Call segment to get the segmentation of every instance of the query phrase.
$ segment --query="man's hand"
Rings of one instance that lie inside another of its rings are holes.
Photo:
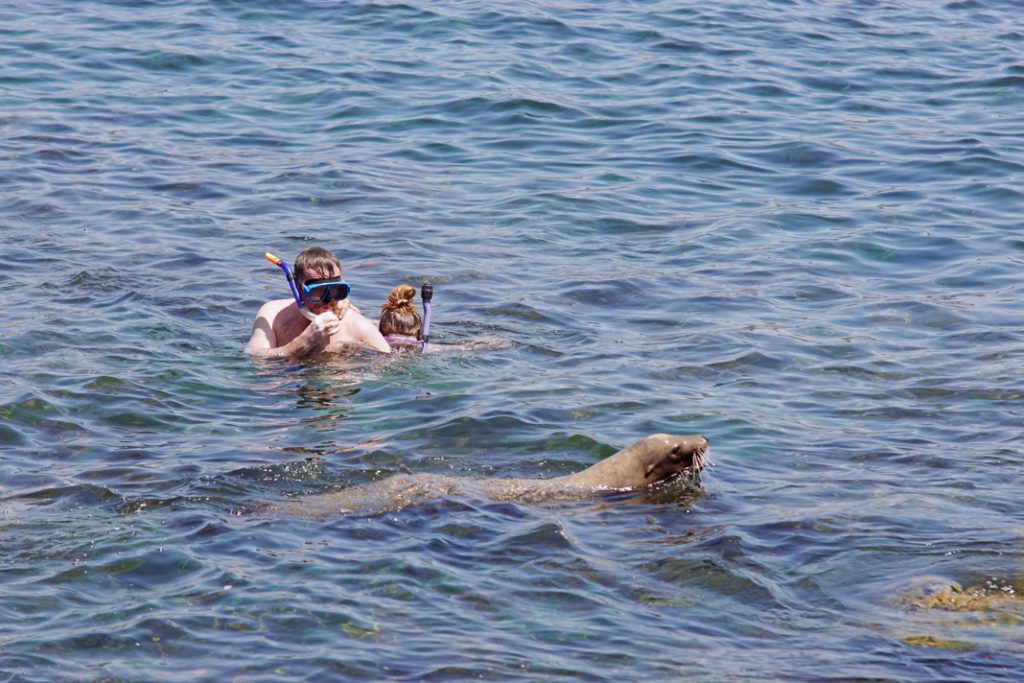
[[[327,311],[316,316],[300,336],[304,339],[304,345],[311,351],[317,349],[321,349],[329,343],[331,335],[338,331],[340,324],[340,320],[332,311]]]

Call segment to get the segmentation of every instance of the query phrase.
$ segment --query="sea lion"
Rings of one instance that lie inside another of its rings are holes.
[[[457,477],[424,473],[398,475],[376,482],[269,506],[271,510],[300,515],[318,517],[346,512],[377,513],[396,511],[413,504],[462,492],[478,492],[498,501],[533,502],[555,499],[579,498],[605,491],[628,491],[648,488],[677,478],[683,475],[695,476],[707,465],[704,455],[708,445],[707,439],[699,435],[681,436],[654,434],[577,473],[548,479],[492,479]]]

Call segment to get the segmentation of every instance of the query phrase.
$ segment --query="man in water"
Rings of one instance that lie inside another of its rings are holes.
[[[299,253],[294,263],[294,278],[307,310],[315,316],[312,320],[306,318],[293,298],[273,300],[262,305],[257,314],[245,351],[254,357],[267,358],[287,357],[299,358],[318,352],[341,350],[346,347],[359,346],[387,353],[391,353],[391,348],[374,323],[365,317],[348,300],[349,286],[341,277],[341,263],[331,251],[318,247],[310,247]]]

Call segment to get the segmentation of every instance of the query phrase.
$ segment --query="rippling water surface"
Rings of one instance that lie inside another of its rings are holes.
[[[1018,680],[1024,663],[1022,460],[1024,319],[1024,30],[1016,2],[991,0],[668,2],[66,2],[44,1],[0,8],[0,298],[0,680],[566,680],[847,681]],[[337,250],[361,308],[372,315],[393,284],[435,282],[434,339],[451,343],[489,340],[493,347],[420,357],[254,362],[241,352],[259,303],[287,294],[283,277],[261,257],[268,249],[288,258],[312,243]],[[653,432],[706,434],[713,464],[696,488],[535,504],[500,502],[460,493],[384,514],[339,514],[320,519],[268,513],[265,506],[404,473],[542,478],[576,471]],[[980,610],[933,609],[900,599],[922,579],[984,587],[1007,597]]]

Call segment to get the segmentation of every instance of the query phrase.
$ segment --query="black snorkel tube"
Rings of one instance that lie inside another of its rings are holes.
[[[280,267],[286,276],[290,289],[298,307],[300,313],[310,321],[314,320],[316,316],[306,308],[305,304],[299,292],[293,276],[286,262],[278,257],[269,252],[265,252],[265,258],[272,263]]]
[[[423,304],[424,312],[421,330],[421,353],[426,353],[427,345],[429,339],[431,312],[431,301],[433,293],[433,285],[426,281],[421,287],[420,292]]]

